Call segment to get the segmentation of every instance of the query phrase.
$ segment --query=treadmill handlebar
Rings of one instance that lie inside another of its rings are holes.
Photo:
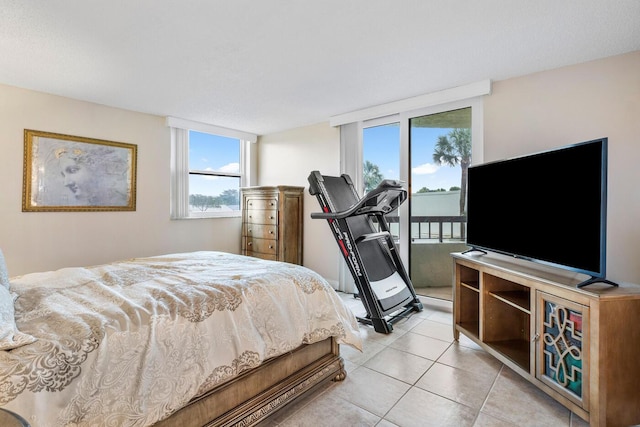
[[[377,187],[368,193],[360,200],[349,208],[343,211],[335,212],[331,212],[311,213],[312,219],[341,219],[358,215],[373,215],[380,214],[385,215],[397,209],[407,198],[407,191],[402,186],[403,182],[398,180],[383,180]]]
[[[379,232],[364,234],[362,235],[356,239],[356,244],[373,240],[383,239],[392,239],[392,236],[390,232],[386,231],[381,231],[383,232]]]

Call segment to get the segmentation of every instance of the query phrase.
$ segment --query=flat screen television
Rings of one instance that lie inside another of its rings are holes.
[[[577,286],[585,286],[595,282],[613,283],[606,280],[607,149],[608,138],[601,138],[534,154],[471,166],[468,170],[467,205],[467,244],[473,250],[492,251],[523,259],[566,269],[592,276]]]

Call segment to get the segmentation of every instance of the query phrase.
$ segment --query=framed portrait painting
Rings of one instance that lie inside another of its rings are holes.
[[[136,211],[136,173],[137,145],[24,129],[24,140],[23,211]]]

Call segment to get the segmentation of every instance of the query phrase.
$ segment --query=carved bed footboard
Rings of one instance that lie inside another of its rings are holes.
[[[341,382],[346,376],[343,361],[339,354],[339,346],[332,337],[323,341],[309,345],[304,345],[291,352],[269,360],[257,368],[247,372],[232,380],[213,389],[192,401],[186,406],[173,414],[168,418],[156,424],[157,427],[182,426],[186,427],[219,426],[249,426],[257,424],[273,413],[317,386],[332,380]]]

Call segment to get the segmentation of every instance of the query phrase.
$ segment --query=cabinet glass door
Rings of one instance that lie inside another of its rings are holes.
[[[589,321],[588,316],[588,307],[542,292],[538,291],[537,316],[537,337],[538,343],[536,352],[537,378],[583,408],[588,410],[588,341],[587,343]]]

